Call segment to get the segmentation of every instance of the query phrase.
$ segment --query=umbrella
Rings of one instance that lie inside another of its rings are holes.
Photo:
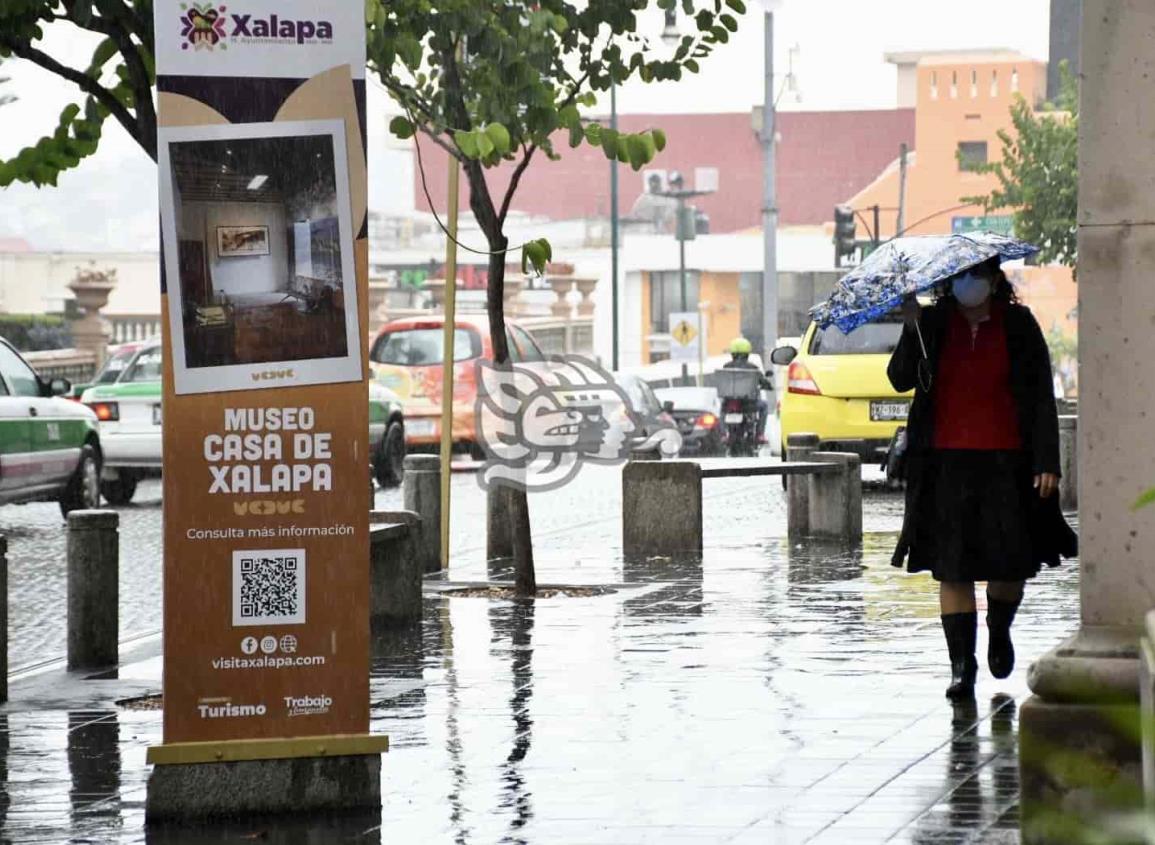
[[[976,232],[956,235],[898,237],[884,243],[838,282],[828,300],[811,309],[810,315],[822,329],[833,324],[846,333],[891,311],[907,297],[927,290],[954,275],[996,257],[1000,260],[1022,258],[1037,252],[1038,248],[1026,242],[991,232]]]

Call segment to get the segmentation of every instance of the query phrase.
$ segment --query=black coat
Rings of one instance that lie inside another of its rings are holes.
[[[906,327],[888,365],[888,377],[896,391],[916,390],[907,423],[906,505],[903,529],[892,563],[901,567],[914,536],[912,521],[922,511],[920,498],[924,492],[923,479],[934,438],[934,395],[939,359],[950,320],[957,306],[951,298],[923,309],[919,322],[928,360],[923,364],[924,378],[920,378],[921,345],[915,330]],[[1045,472],[1060,476],[1059,430],[1049,351],[1037,321],[1026,306],[1009,304],[1004,320],[1010,367],[1010,385],[1016,408],[1023,447],[1030,457],[1024,464],[1034,476]],[[1077,555],[1077,537],[1062,516],[1057,494],[1045,499],[1036,499],[1032,505],[1030,530],[1036,562],[1056,566],[1059,558]],[[922,383],[929,372],[929,389]]]

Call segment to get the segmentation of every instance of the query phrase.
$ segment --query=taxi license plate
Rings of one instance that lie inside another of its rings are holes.
[[[152,405],[152,423],[158,426],[162,424],[162,405]]]
[[[727,424],[741,424],[744,418],[742,413],[729,413],[724,415],[724,422]]]
[[[436,433],[436,421],[429,419],[415,419],[406,421],[405,426],[409,434],[416,436],[430,436]]]
[[[872,421],[897,421],[906,420],[909,414],[910,403],[906,402],[872,401],[870,405],[870,417]]]

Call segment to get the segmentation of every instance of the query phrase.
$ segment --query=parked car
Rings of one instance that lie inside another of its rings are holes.
[[[786,390],[781,399],[780,422],[783,455],[789,435],[811,431],[819,436],[821,449],[858,453],[864,462],[881,463],[898,428],[905,424],[912,394],[895,392],[886,374],[887,365],[902,332],[901,316],[895,314],[862,326],[847,334],[833,326],[821,330],[813,323],[807,328],[799,347],[781,345],[773,353],[773,363],[788,366]]]
[[[108,354],[101,368],[94,376],[91,381],[85,383],[73,384],[67,397],[79,401],[85,390],[93,386],[103,384],[111,384],[117,382],[125,372],[138,350],[150,342],[159,342],[158,339],[153,341],[136,341],[117,345],[109,347]]]
[[[672,407],[671,414],[682,437],[681,455],[702,457],[719,456],[725,454],[725,429],[721,419],[721,403],[715,387],[667,387],[654,390],[657,399],[664,404],[669,403]]]
[[[80,400],[92,409],[100,423],[101,438],[104,448],[104,463],[101,478],[101,493],[111,504],[122,505],[132,501],[140,480],[147,476],[159,474],[162,466],[162,345],[155,340],[135,347],[126,365],[120,367],[115,379],[98,383],[84,391]]]
[[[437,451],[440,441],[444,318],[438,314],[425,317],[394,320],[381,327],[370,351],[370,363],[375,379],[399,396],[404,406],[406,446],[411,450]],[[493,352],[487,319],[480,315],[469,315],[455,319],[452,437],[454,449],[480,455],[475,428],[476,364],[479,359],[493,360]],[[545,356],[525,329],[512,321],[507,323],[506,335],[513,363],[544,362]]]
[[[399,397],[391,390],[374,380],[369,380],[370,450],[374,478],[382,488],[399,486],[403,479],[406,448],[403,405]]]
[[[662,441],[673,442],[669,437],[663,437],[663,433],[677,431],[678,426],[671,412],[673,406],[669,403],[664,403],[659,400],[651,387],[637,374],[619,372],[613,374],[615,381],[625,392],[639,420],[640,428],[633,436],[632,450],[636,452],[656,452],[659,458],[663,456]],[[671,454],[667,445],[666,455]]]
[[[104,450],[104,463],[100,479],[100,491],[111,504],[122,505],[132,501],[141,479],[160,474],[163,464],[162,356],[163,348],[158,339],[137,346],[128,363],[111,383],[97,383],[82,394],[81,401],[91,409],[99,423],[101,440]],[[385,386],[371,384],[369,397],[371,462],[374,476],[381,486],[394,486],[400,483],[403,472],[404,446],[403,415],[400,401]]]
[[[0,339],[0,503],[56,500],[65,516],[72,510],[99,507],[99,482],[102,453],[96,417],[90,409],[64,398],[72,387],[66,379],[46,380],[38,375],[9,343]]]

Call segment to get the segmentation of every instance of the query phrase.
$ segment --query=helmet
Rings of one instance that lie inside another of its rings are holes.
[[[728,348],[731,355],[749,355],[752,351],[752,345],[749,340],[743,337],[738,337],[733,340]]]

